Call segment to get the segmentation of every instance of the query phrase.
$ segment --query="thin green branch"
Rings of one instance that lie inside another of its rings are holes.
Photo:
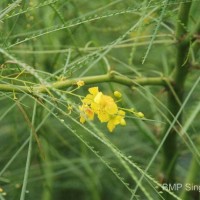
[[[20,200],[25,200],[26,189],[27,187],[28,179],[30,168],[31,161],[32,147],[32,141],[34,133],[33,130],[31,130],[29,140],[29,145],[28,149],[27,158],[25,170],[23,182],[20,198]],[[37,104],[35,100],[33,111],[32,117],[32,121],[31,122],[33,126],[35,122],[36,110]]]
[[[19,7],[19,3],[20,4],[22,0],[18,0],[16,1],[11,4],[5,9],[4,8],[3,12],[1,12],[0,16],[0,20],[2,20],[4,16],[5,16],[10,12],[16,8],[18,5]]]
[[[48,93],[48,90],[52,88],[57,89],[64,89],[68,87],[75,86],[78,80],[84,81],[85,85],[91,84],[107,82],[113,82],[132,87],[133,86],[135,87],[140,85],[144,86],[145,85],[150,85],[167,86],[167,82],[171,81],[168,78],[164,77],[143,77],[132,79],[128,78],[128,77],[116,75],[113,73],[109,73],[104,75],[90,76],[86,77],[69,79],[57,81],[52,83],[50,83],[47,85],[27,86],[18,85],[10,84],[0,84],[0,91],[8,92],[23,93],[35,94],[36,93]]]

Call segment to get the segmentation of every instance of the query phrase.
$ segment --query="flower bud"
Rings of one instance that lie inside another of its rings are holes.
[[[115,97],[117,98],[121,98],[122,95],[119,91],[115,91],[114,94]]]

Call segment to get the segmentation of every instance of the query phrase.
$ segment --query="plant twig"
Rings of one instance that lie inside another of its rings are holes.
[[[71,86],[76,85],[76,82],[80,80],[84,81],[86,85],[89,84],[99,83],[108,82],[113,82],[132,87],[133,86],[135,87],[140,85],[144,86],[145,85],[151,85],[166,86],[167,88],[167,82],[170,82],[169,78],[163,77],[143,77],[132,79],[128,78],[128,77],[116,75],[113,73],[109,73],[104,75],[90,76],[79,78],[68,79],[54,82],[47,84],[49,85],[44,85],[30,86],[32,87],[19,85],[9,84],[0,84],[0,91],[8,92],[23,93],[35,94],[36,93],[47,93],[49,89],[53,88],[56,89],[64,89]]]
[[[173,91],[169,91],[168,96],[168,107],[171,113],[168,114],[168,117],[171,122],[173,121],[173,117],[178,113],[180,108],[183,101],[184,85],[189,69],[188,52],[189,54],[190,41],[186,39],[187,31],[187,26],[190,8],[191,6],[191,2],[187,3],[182,3],[180,6],[179,15],[177,24],[176,37],[178,42],[177,47],[177,51],[176,66],[174,70],[172,75],[173,85]],[[177,135],[175,130],[178,129],[178,124],[176,123],[169,133],[163,145],[163,155],[164,159],[163,161],[162,170],[164,177],[164,181],[167,183],[174,183],[175,179],[175,169],[176,163],[177,147],[177,143],[176,139]],[[164,130],[164,134],[166,134],[166,131],[169,129],[170,125],[168,122]],[[181,113],[177,120],[181,124],[182,120]],[[165,199],[172,199],[168,195]],[[172,117],[171,112],[173,115]],[[174,94],[175,91],[175,96]],[[178,102],[177,100],[178,97]]]

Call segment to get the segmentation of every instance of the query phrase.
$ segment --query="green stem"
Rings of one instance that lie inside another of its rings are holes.
[[[45,153],[45,159],[41,161],[44,163],[42,163],[44,176],[45,177],[42,195],[41,196],[41,200],[50,200],[54,198],[52,196],[53,192],[53,178],[52,176],[53,172],[53,168],[51,163],[51,159],[49,153],[50,155],[49,149],[50,149],[48,144],[46,140],[44,139],[46,138],[42,138],[42,142]]]
[[[147,85],[151,85],[166,86],[169,81],[169,79],[164,77],[152,77],[144,78],[146,77],[141,78],[131,79],[127,77],[116,75],[113,73],[109,73],[109,74],[94,76],[90,76],[86,77],[63,80],[51,83],[48,84],[50,85],[40,85],[31,87],[11,84],[0,84],[0,91],[8,92],[23,93],[28,93],[32,94],[37,93],[47,93],[49,89],[53,88],[56,89],[62,89],[76,85],[76,82],[80,80],[84,81],[86,85],[89,84],[99,83],[106,82],[113,82],[132,87],[133,86],[135,87],[140,85],[142,86]]]
[[[190,8],[191,6],[191,2],[187,3],[182,3],[180,6],[178,21],[176,35],[178,43],[177,46],[177,51],[176,66],[172,75],[173,84],[172,85],[173,89],[168,92],[168,107],[170,112],[168,114],[168,119],[172,122],[174,118],[178,112],[181,106],[181,102],[183,101],[184,83],[186,79],[188,72],[189,67],[188,56],[190,44],[190,41],[185,39],[187,32],[187,26]],[[163,173],[166,183],[173,183],[175,180],[175,171],[177,151],[177,143],[176,139],[177,135],[176,130],[179,130],[176,123],[170,131],[167,137],[163,146],[163,156],[164,158],[162,168]],[[170,127],[170,124],[167,124],[164,131],[164,135]],[[181,124],[181,114],[178,118],[179,123]],[[170,199],[172,197],[166,197],[166,199]]]
[[[30,168],[31,161],[32,147],[32,141],[33,137],[34,133],[33,135],[33,130],[31,129],[29,140],[29,145],[28,149],[27,158],[25,170],[24,176],[22,189],[21,192],[20,200],[25,200],[26,189],[27,187],[28,179]],[[32,122],[31,122],[34,127],[36,112],[37,103],[35,101],[34,106],[32,118]]]

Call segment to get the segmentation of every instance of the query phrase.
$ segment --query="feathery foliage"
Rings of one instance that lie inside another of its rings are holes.
[[[15,0],[0,1],[0,125],[0,200],[25,199],[57,200],[64,199],[79,200],[122,199],[142,199],[153,200],[164,199],[195,200],[200,198],[200,165],[199,110],[200,70],[199,47],[200,21],[199,13],[200,5],[199,0],[153,1],[112,0],[93,1],[79,0],[71,1],[57,0],[35,1]]]

